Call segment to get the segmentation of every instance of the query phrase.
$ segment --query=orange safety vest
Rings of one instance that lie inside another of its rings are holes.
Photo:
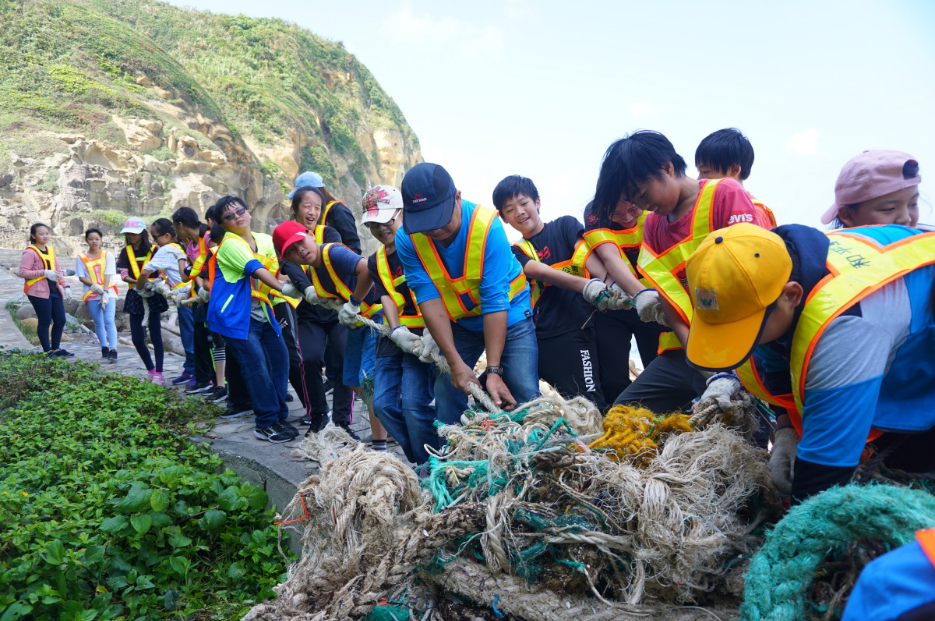
[[[198,240],[199,244],[199,253],[192,265],[192,268],[190,272],[190,279],[193,280],[198,276],[199,276],[203,268],[208,255],[208,248],[203,235]]]
[[[793,336],[790,360],[790,368],[796,417],[801,418],[805,396],[805,384],[810,358],[822,334],[832,321],[861,300],[887,284],[914,270],[935,263],[935,233],[913,235],[885,246],[847,230],[837,230],[825,234],[832,240],[826,260],[826,266],[830,273],[817,284],[806,300]],[[868,442],[882,434],[880,430],[871,430]]]
[[[381,246],[376,253],[376,259],[377,271],[383,287],[393,301],[398,311],[400,325],[417,328],[425,327],[424,319],[421,314],[414,292],[410,291],[415,309],[415,314],[402,314],[405,306],[405,300],[402,294],[398,292],[398,287],[406,282],[405,274],[394,279],[391,272],[386,252],[385,246]]]
[[[572,257],[567,260],[552,264],[552,268],[563,271],[574,276],[585,278],[591,278],[586,268],[586,263],[592,249],[585,240],[576,244]],[[517,247],[533,261],[541,262],[537,251],[531,241],[525,239],[512,245]],[[532,279],[530,286],[531,306],[535,307],[545,287],[551,284]]]
[[[935,566],[935,528],[930,528],[917,531],[916,533],[916,538],[929,561]]]
[[[224,243],[234,240],[245,245],[255,258],[262,264],[264,268],[274,274],[278,272],[278,261],[265,255],[254,252],[247,242],[241,236],[231,233],[225,235],[212,257],[213,265],[209,262],[209,272],[212,283],[216,268],[216,257]],[[266,307],[272,308],[272,303],[270,299],[270,292],[278,293],[273,290],[267,285],[258,279],[254,278],[250,278],[251,298],[256,299],[265,304],[264,311]],[[267,320],[269,316],[267,312]]]
[[[104,272],[106,268],[107,258],[107,253],[102,249],[99,258],[93,260],[88,257],[86,253],[82,253],[79,257],[86,269],[92,282],[103,287],[104,283]],[[97,297],[97,294],[89,289],[83,296],[82,299],[85,303],[92,297]],[[111,285],[108,289],[112,290],[115,296],[118,292],[116,285]]]
[[[33,249],[40,258],[42,260],[46,270],[54,270],[56,263],[54,249],[50,246],[46,247],[47,254],[45,256],[36,245],[29,245],[26,249]],[[35,278],[26,280],[23,289],[24,293],[27,293],[29,288],[36,283],[46,278],[47,277],[43,275]]]
[[[322,259],[331,280],[336,290],[337,294],[328,293],[322,286],[314,269],[310,270],[316,290],[319,296],[349,301],[353,293],[345,284],[336,273],[330,260],[330,249],[336,245],[344,246],[341,244],[330,243],[320,246]],[[361,308],[360,315],[367,318],[371,318],[382,309],[382,304],[371,304],[361,301]]]
[[[592,249],[603,243],[611,242],[616,244],[620,251],[621,258],[634,277],[647,287],[654,286],[646,279],[641,277],[625,254],[627,250],[642,249],[644,234],[644,225],[649,212],[643,211],[635,226],[625,230],[597,229],[585,232],[584,237]],[[657,349],[657,354],[661,354],[667,351],[681,349],[681,344],[673,331],[667,331],[660,334]]]
[[[411,239],[421,264],[437,289],[452,321],[456,321],[461,318],[481,315],[479,287],[482,279],[484,258],[488,230],[497,212],[476,204],[469,227],[464,260],[463,275],[457,278],[452,278],[438,254],[434,241],[422,234],[413,234]],[[527,280],[521,269],[519,274],[510,284],[509,298],[511,300],[526,288]]]
[[[770,208],[766,206],[763,202],[753,196],[748,194],[750,199],[753,204],[757,209],[762,211],[767,217],[770,223],[772,229],[777,226],[777,221],[774,214]]]

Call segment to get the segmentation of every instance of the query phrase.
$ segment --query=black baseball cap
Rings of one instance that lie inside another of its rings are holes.
[[[403,230],[408,235],[444,228],[451,220],[455,201],[456,188],[452,179],[446,170],[440,165],[429,163],[420,163],[410,169],[405,175],[400,187],[403,203]]]

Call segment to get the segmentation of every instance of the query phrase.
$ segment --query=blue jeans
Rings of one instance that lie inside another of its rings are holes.
[[[194,322],[192,308],[189,306],[180,306],[178,309],[178,318],[180,338],[185,352],[185,361],[183,366],[184,370],[193,375],[195,368],[194,343]]]
[[[100,298],[96,297],[87,300],[87,307],[95,325],[95,331],[102,348],[106,347],[113,350],[117,350],[117,331],[115,322],[116,298],[112,296],[107,306],[102,309],[100,303]]]
[[[420,362],[416,356],[399,351],[397,355],[377,358],[373,373],[374,386],[373,403],[374,412],[383,424],[390,436],[397,440],[409,461],[418,464],[426,462],[429,458],[424,445],[440,448],[440,439],[434,427],[435,411],[431,404],[434,397],[435,369],[434,365]]]
[[[518,404],[534,399],[539,395],[538,384],[538,348],[533,319],[527,318],[511,326],[507,330],[501,361],[504,372],[503,380]],[[461,415],[467,409],[467,395],[453,385],[450,376],[438,374],[435,384],[437,419],[446,424],[459,424]],[[482,332],[472,332],[452,323],[452,332],[455,346],[465,364],[473,368],[485,348],[484,336]]]
[[[256,427],[265,428],[288,418],[288,409],[285,400],[288,382],[289,360],[288,351],[282,337],[278,335],[268,321],[260,321],[251,318],[249,331],[247,339],[237,339],[225,336],[227,351],[231,353],[239,365],[243,381],[252,401],[255,417]]]
[[[371,328],[365,326],[355,329],[348,329],[343,368],[343,384],[348,387],[361,388],[364,384],[364,380],[368,377],[373,377],[375,358],[376,334]]]

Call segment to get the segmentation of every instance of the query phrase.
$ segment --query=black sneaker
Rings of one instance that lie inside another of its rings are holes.
[[[274,426],[278,425],[283,432],[290,434],[294,438],[299,436],[299,430],[285,419],[280,419],[278,423]]]
[[[354,440],[358,442],[362,442],[361,441],[360,437],[350,428],[349,424],[338,424],[337,426],[342,429]]]
[[[258,427],[254,429],[254,434],[256,438],[267,441],[271,443],[286,443],[294,438],[278,423],[266,428],[260,428]]]
[[[227,400],[228,396],[226,386],[214,387],[213,391],[202,393],[203,398],[208,401],[216,403],[221,403]]]
[[[309,418],[309,428],[306,433],[306,436],[318,433],[324,429],[330,421],[329,417],[325,415],[321,415]]]
[[[102,347],[101,350],[101,357],[106,360],[109,358],[109,354],[110,350],[106,347]]]
[[[285,397],[285,401],[288,403],[289,403],[293,402],[293,398],[291,394],[289,393],[287,393]]]
[[[108,359],[111,365],[112,364],[116,364],[118,359],[118,354],[117,350],[111,349],[108,354]]]
[[[241,418],[253,415],[253,412],[252,408],[242,407],[232,407],[228,403],[228,409],[219,417],[223,419],[234,419]]]
[[[214,390],[214,385],[210,382],[197,382],[191,387],[184,390],[185,394],[196,394],[209,392]]]
[[[64,349],[59,349],[57,350],[48,352],[48,357],[73,357],[76,355]]]

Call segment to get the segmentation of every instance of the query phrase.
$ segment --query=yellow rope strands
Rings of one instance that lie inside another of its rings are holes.
[[[604,435],[590,444],[589,448],[593,450],[609,450],[608,455],[618,461],[628,458],[633,458],[637,464],[647,464],[658,450],[657,440],[672,432],[690,432],[694,430],[689,423],[689,416],[685,414],[671,414],[661,418],[645,408],[623,406],[614,406],[604,418]]]

